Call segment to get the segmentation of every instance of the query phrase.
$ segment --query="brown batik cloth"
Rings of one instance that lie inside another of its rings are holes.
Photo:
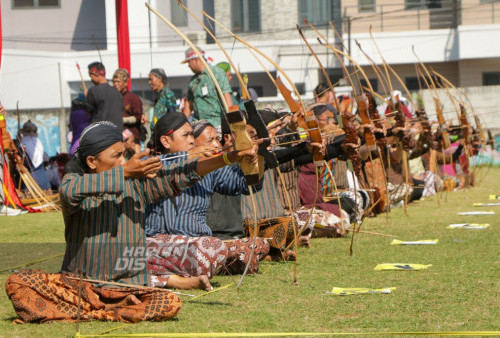
[[[80,320],[87,321],[94,319],[109,321],[119,321],[127,323],[134,323],[142,321],[161,321],[175,317],[181,308],[182,302],[178,296],[165,290],[126,288],[100,287],[94,284],[69,278],[71,275],[56,273],[52,274],[39,270],[23,270],[10,275],[6,282],[6,292],[11,301],[18,316],[14,323],[37,323],[59,321],[76,322],[78,314],[78,298],[79,288],[81,291]],[[134,304],[139,300],[140,304]]]
[[[247,273],[252,274],[257,273],[259,268],[259,261],[261,260],[269,253],[270,247],[266,239],[259,237],[255,238],[255,245],[252,237],[246,237],[241,239],[236,239],[225,243],[227,247],[228,253],[225,269],[221,270],[221,273],[227,272],[231,274],[242,274],[249,260],[250,256],[253,250],[252,259],[248,269]]]
[[[291,217],[277,217],[275,218],[271,218],[259,220],[257,226],[258,232],[258,236],[266,239],[271,247],[282,250],[287,246],[294,241],[295,237],[293,226],[294,223]],[[254,221],[250,219],[245,219],[243,223],[246,234],[250,237],[253,237],[254,229]]]

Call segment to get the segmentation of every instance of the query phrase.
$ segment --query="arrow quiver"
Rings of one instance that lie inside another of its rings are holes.
[[[229,111],[226,115],[230,128],[234,135],[235,141],[235,150],[240,151],[250,149],[253,147],[253,143],[248,134],[246,130],[246,123],[244,113],[240,111],[238,106],[229,107]],[[248,185],[255,185],[259,183],[259,171],[258,164],[249,163],[244,159],[240,164]]]

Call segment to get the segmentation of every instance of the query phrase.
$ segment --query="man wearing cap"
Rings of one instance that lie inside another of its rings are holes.
[[[128,72],[125,68],[120,68],[115,71],[112,78],[113,87],[122,94],[123,108],[122,114],[124,127],[131,131],[134,137],[134,142],[139,145],[140,141],[139,129],[141,125],[141,119],[143,112],[142,102],[139,97],[139,96],[133,93],[128,90],[128,84],[130,77]]]
[[[108,80],[106,78],[106,71],[104,65],[99,62],[92,62],[88,67],[89,75],[94,86],[89,89],[86,95],[86,101],[87,109],[91,115],[91,122],[108,121],[116,125],[121,132],[123,129],[123,120],[122,116],[123,104],[122,95],[114,88],[108,84]]]
[[[214,82],[205,68],[205,64],[202,62],[193,49],[189,48],[185,53],[185,58],[181,63],[187,63],[194,74],[188,85],[187,100],[183,112],[188,118],[193,114],[193,120],[207,119],[213,125],[217,127],[221,125],[221,120],[225,111]],[[227,79],[226,75],[223,70],[218,67],[208,65],[212,71],[221,89],[228,106],[232,106],[231,88]],[[197,48],[204,58],[205,54],[203,50]]]
[[[250,246],[252,241],[248,238],[239,240],[239,243],[228,243],[228,247],[219,239],[212,237],[212,233],[206,222],[206,214],[211,198],[214,193],[229,195],[249,194],[247,182],[239,166],[227,166],[206,176],[199,182],[175,198],[171,198],[150,206],[146,210],[146,231],[148,235],[148,247],[159,248],[160,255],[149,261],[152,272],[161,281],[171,277],[169,275],[191,276],[206,275],[210,278],[225,266],[232,273],[242,273],[251,251]],[[195,148],[193,128],[183,113],[169,113],[160,119],[156,125],[156,130],[158,150],[163,153],[162,159],[171,162],[183,162],[189,156],[199,155],[200,151],[209,156],[220,150],[220,146],[212,149],[207,145]],[[269,247],[263,239],[257,239],[255,253],[249,268],[250,273],[258,272],[258,258],[266,255]],[[207,120],[194,121],[194,130],[197,136],[208,128],[213,128]],[[239,250],[228,255],[228,248],[236,246]],[[210,144],[216,145],[212,136]],[[186,256],[183,252],[190,252]]]

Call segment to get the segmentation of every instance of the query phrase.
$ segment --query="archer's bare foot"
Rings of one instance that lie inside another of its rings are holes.
[[[300,247],[305,247],[309,248],[310,246],[309,236],[299,236],[297,240],[297,245]]]
[[[172,288],[187,290],[194,289],[199,289],[208,291],[212,290],[212,286],[210,284],[208,277],[204,275],[196,277],[184,277],[173,275],[168,278],[167,287]]]
[[[282,253],[283,260],[294,261],[296,260],[296,256],[294,251],[293,250],[289,250],[287,251]]]

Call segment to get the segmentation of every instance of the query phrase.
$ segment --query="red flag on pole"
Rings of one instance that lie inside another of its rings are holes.
[[[127,0],[115,0],[116,8],[117,32],[118,59],[119,68],[125,68],[131,75],[130,52],[129,29],[128,24],[128,9]],[[128,88],[130,90],[131,83],[131,79],[129,79]]]

